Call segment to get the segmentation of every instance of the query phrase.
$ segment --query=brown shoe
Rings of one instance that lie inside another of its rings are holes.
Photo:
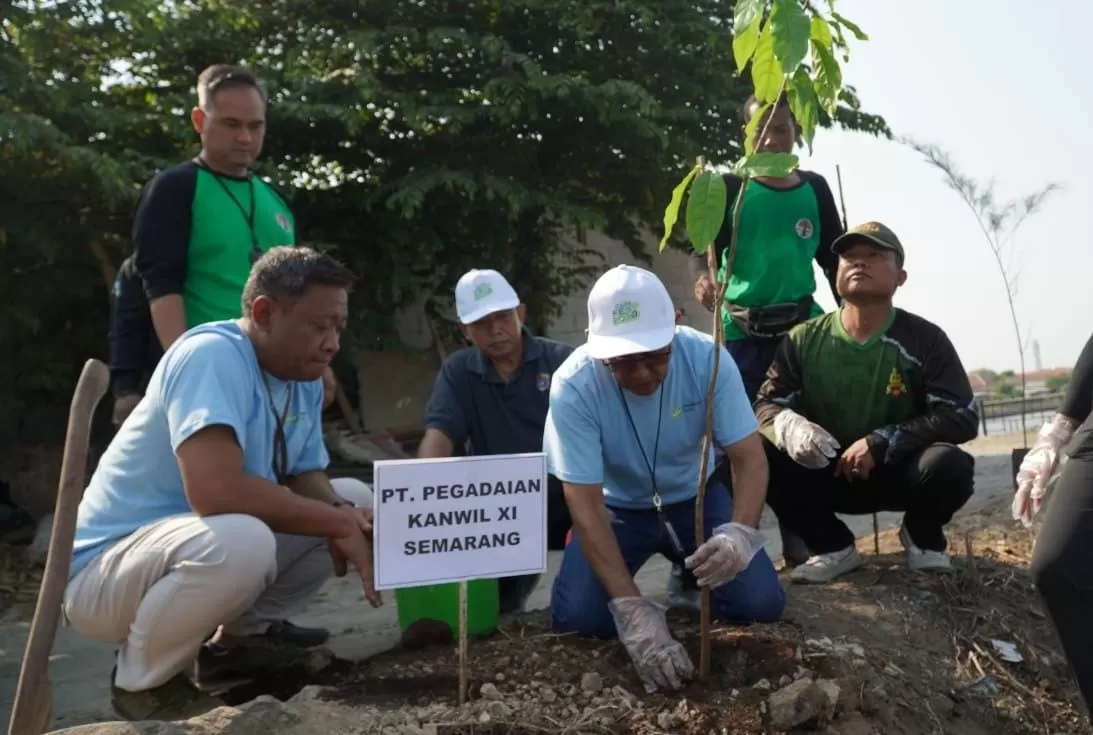
[[[134,692],[120,689],[114,683],[116,668],[111,676],[111,704],[117,716],[128,721],[153,720],[167,721],[188,719],[205,713],[225,704],[222,700],[199,691],[184,674],[180,673],[164,684],[149,690]]]

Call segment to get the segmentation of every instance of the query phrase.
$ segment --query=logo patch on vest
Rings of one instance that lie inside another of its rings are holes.
[[[896,368],[893,368],[887,384],[886,393],[889,397],[897,398],[903,395],[907,391],[906,386],[901,376]]]
[[[543,392],[549,389],[551,382],[551,375],[548,373],[538,373],[536,380],[536,385],[539,391]]]
[[[285,214],[280,212],[275,215],[275,220],[280,227],[287,233],[291,234],[292,230],[291,222]]]
[[[812,235],[814,231],[813,223],[808,218],[800,218],[795,226],[795,230],[799,238],[804,239],[809,239]]]

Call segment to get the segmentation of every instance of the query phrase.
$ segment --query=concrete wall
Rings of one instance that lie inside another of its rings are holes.
[[[439,367],[439,360],[433,347],[433,341],[421,304],[404,310],[399,321],[400,336],[409,349],[402,352],[374,352],[361,354],[359,359],[362,421],[369,430],[421,426],[426,403]],[[686,255],[674,250],[657,255],[658,238],[651,233],[646,236],[646,252],[653,254],[651,268],[666,285],[677,308],[683,310],[682,323],[707,332],[710,327],[710,315],[693,299],[693,284]],[[548,328],[546,336],[576,345],[583,343],[587,320],[586,313],[587,289],[566,298],[562,315]],[[589,232],[584,246],[604,255],[603,269],[624,263],[641,265],[622,244],[596,232]]]

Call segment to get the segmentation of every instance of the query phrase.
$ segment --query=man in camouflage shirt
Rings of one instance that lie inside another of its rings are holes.
[[[875,221],[853,228],[831,245],[839,260],[836,281],[842,308],[793,328],[780,346],[756,405],[770,464],[770,485],[767,500],[783,527],[802,538],[814,556],[791,572],[796,582],[826,583],[862,565],[852,532],[836,515],[897,511],[905,512],[900,535],[910,569],[943,571],[951,567],[943,528],[973,494],[974,459],[955,445],[975,439],[978,427],[969,380],[954,347],[940,327],[893,306],[894,291],[906,281],[903,247],[894,232]]]

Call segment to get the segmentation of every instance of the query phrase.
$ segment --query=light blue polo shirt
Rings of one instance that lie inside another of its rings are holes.
[[[273,461],[276,420],[252,344],[234,320],[208,323],[187,331],[171,346],[155,369],[143,399],[119,430],[102,457],[79,506],[71,579],[111,544],[146,525],[171,516],[193,512],[185,496],[175,450],[198,431],[217,424],[231,427],[243,452],[245,472],[276,482]],[[282,413],[289,390],[291,394],[285,429],[288,451],[288,474],[295,475],[326,468],[330,460],[322,437],[322,381],[286,382],[267,375],[277,413]]]
[[[625,509],[653,508],[652,478],[641,448],[652,465],[662,391],[664,400],[656,465],[657,488],[665,505],[695,498],[705,421],[705,397],[712,366],[714,343],[712,337],[685,326],[677,326],[667,376],[660,388],[651,396],[638,396],[621,390],[610,370],[601,361],[590,358],[582,345],[555,371],[544,435],[544,446],[550,473],[570,484],[602,484],[607,505]],[[713,418],[716,445],[729,446],[758,431],[758,424],[735,363],[722,345]],[[623,405],[625,399],[641,442],[640,447]],[[714,468],[714,451],[710,452],[705,475],[707,479]]]

